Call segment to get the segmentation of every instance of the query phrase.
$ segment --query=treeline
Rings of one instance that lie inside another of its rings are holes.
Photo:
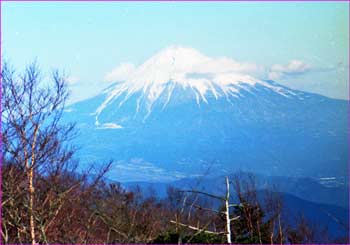
[[[225,211],[225,206],[209,198],[203,198],[196,191],[189,193],[169,187],[167,197],[160,200],[155,196],[144,196],[140,190],[127,191],[118,184],[107,183],[99,176],[92,180],[87,177],[68,171],[57,171],[45,176],[37,173],[34,181],[35,191],[33,210],[35,239],[36,243],[75,243],[102,244],[125,243],[227,243]],[[233,205],[230,215],[234,220],[230,223],[232,243],[276,244],[285,243],[312,243],[316,241],[330,242],[325,231],[319,230],[301,217],[294,228],[288,225],[281,216],[281,204],[277,196],[270,194],[262,205],[257,199],[257,192],[253,189],[245,189],[248,185],[238,178],[232,183],[237,189],[239,204]],[[1,234],[4,243],[32,243],[30,221],[29,202],[27,184],[27,179],[23,170],[14,164],[6,163],[2,169],[3,178],[2,185],[3,196],[2,201],[2,227]],[[250,182],[249,187],[253,187]]]
[[[330,241],[325,230],[317,228],[300,215],[294,226],[290,226],[282,214],[282,204],[280,198],[272,192],[267,194],[263,203],[258,197],[253,176],[244,179],[240,176],[223,181],[223,191],[227,193],[222,196],[216,193],[207,193],[202,190],[180,190],[169,187],[167,197],[160,199],[153,195],[144,195],[140,189],[126,190],[116,183],[110,183],[104,178],[112,163],[107,163],[95,170],[93,165],[85,172],[77,171],[78,162],[74,157],[75,147],[69,143],[76,131],[73,124],[61,124],[65,102],[68,96],[64,76],[56,71],[52,73],[52,79],[45,79],[36,64],[31,64],[22,74],[18,74],[5,63],[1,71],[2,89],[2,203],[1,238],[3,243],[19,244],[24,243],[102,244],[127,243],[254,243],[265,244],[331,242],[347,242],[347,238],[336,241]]]

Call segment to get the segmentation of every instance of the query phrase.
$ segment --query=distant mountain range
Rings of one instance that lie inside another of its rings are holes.
[[[141,65],[124,81],[117,81],[95,97],[73,104],[67,108],[64,117],[66,121],[75,121],[80,132],[76,142],[81,148],[79,155],[83,163],[87,161],[103,162],[112,158],[115,162],[108,178],[120,181],[150,181],[163,182],[198,176],[206,173],[212,176],[219,176],[239,170],[269,175],[323,178],[347,178],[348,146],[348,135],[347,101],[328,98],[320,95],[294,90],[269,80],[259,80],[245,73],[242,67],[236,71],[226,68],[231,61],[225,58],[215,61],[191,48],[171,47],[160,52]]]
[[[308,222],[320,230],[327,228],[331,239],[344,237],[348,234],[349,220],[349,192],[346,186],[339,187],[326,187],[308,178],[276,177],[257,175],[254,176],[258,197],[262,205],[266,204],[265,199],[267,195],[274,195],[280,199],[283,207],[282,211],[283,215],[283,219],[286,223],[283,225],[295,225],[297,221],[301,216],[305,217]],[[121,184],[128,190],[136,190],[138,187],[143,192],[146,198],[150,195],[154,195],[159,199],[167,197],[167,191],[170,186],[180,190],[197,190],[218,195],[224,196],[225,192],[225,176],[219,176],[214,178],[209,178],[205,177],[192,179],[188,178],[177,181],[166,183],[132,182],[126,182]],[[234,202],[235,193],[233,185],[230,192]],[[234,174],[229,175],[230,180],[235,180]],[[247,175],[240,173],[241,178]],[[318,242],[326,242],[324,239]]]
[[[349,197],[348,184],[346,183],[339,186],[328,187],[321,184],[316,180],[308,178],[285,177],[277,176],[268,176],[253,174],[257,190],[269,190],[277,192],[289,194],[301,199],[312,202],[322,204],[327,204],[348,209],[349,207]],[[225,190],[224,185],[225,176],[210,177],[202,176],[204,177],[192,178],[186,178],[176,181],[163,183],[159,182],[122,182],[123,186],[129,189],[138,186],[147,194],[151,189],[156,193],[158,197],[162,197],[166,196],[168,187],[172,186],[179,189],[198,189],[212,193],[223,194]],[[228,175],[229,179],[234,179],[235,174]]]

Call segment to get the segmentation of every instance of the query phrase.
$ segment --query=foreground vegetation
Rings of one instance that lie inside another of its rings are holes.
[[[169,187],[167,197],[160,199],[153,195],[142,193],[140,189],[126,190],[117,183],[108,182],[104,177],[113,163],[99,164],[99,169],[94,169],[94,165],[84,173],[77,171],[78,160],[74,158],[75,147],[70,144],[70,139],[75,135],[74,125],[64,125],[60,123],[68,93],[65,84],[65,78],[58,72],[53,73],[51,83],[44,82],[38,68],[34,63],[21,74],[17,74],[5,64],[2,71],[2,127],[3,144],[2,167],[2,212],[1,235],[2,243],[90,243],[103,243],[107,244],[116,243],[252,243],[269,244],[280,243],[347,242],[347,238],[337,241],[329,241],[326,231],[318,229],[301,216],[297,218],[293,227],[286,222],[282,213],[282,204],[278,196],[271,191],[262,202],[258,200],[254,179],[251,175],[247,178],[238,175],[232,179],[223,180],[223,190],[226,194],[207,193],[202,190],[180,190]]]

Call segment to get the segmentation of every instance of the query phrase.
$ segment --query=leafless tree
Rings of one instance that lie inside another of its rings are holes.
[[[204,227],[199,227],[199,225],[195,226],[188,224],[181,223],[179,220],[171,220],[170,222],[174,224],[178,227],[179,226],[187,228],[193,230],[197,232],[196,234],[203,232],[204,233],[218,235],[225,235],[227,243],[230,244],[232,243],[231,222],[239,219],[239,216],[232,217],[232,212],[230,212],[230,209],[240,205],[236,204],[230,203],[230,180],[226,175],[225,180],[226,190],[224,196],[214,194],[203,191],[195,190],[180,190],[179,192],[187,193],[191,193],[197,195],[203,195],[210,198],[220,201],[224,204],[224,211],[219,211],[214,209],[208,208],[203,207],[194,203],[199,199],[197,197],[190,205],[191,209],[193,207],[197,209],[212,212],[218,214],[223,214],[225,222],[225,231],[212,231],[207,229],[211,221],[203,226]],[[187,195],[184,198],[184,203],[186,203]]]
[[[39,68],[35,62],[27,67],[22,74],[17,74],[9,65],[5,64],[2,69],[1,73],[2,89],[2,122],[3,130],[2,134],[3,146],[3,161],[16,165],[24,172],[27,179],[27,202],[23,204],[27,207],[29,222],[29,231],[32,244],[37,244],[36,239],[35,201],[35,177],[36,173],[47,171],[59,171],[62,167],[62,162],[66,162],[73,154],[73,149],[71,149],[64,144],[72,135],[74,125],[70,124],[64,125],[60,124],[60,121],[68,94],[65,84],[65,78],[57,71],[53,72],[50,80],[44,80]]]

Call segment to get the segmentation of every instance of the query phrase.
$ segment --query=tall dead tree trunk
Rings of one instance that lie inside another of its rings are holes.
[[[229,180],[227,176],[226,178],[226,195],[225,204],[226,212],[225,210],[226,220],[226,233],[227,243],[229,244],[233,243],[231,241],[231,225],[230,212],[229,206],[230,208],[229,201],[230,193],[230,189]]]
[[[220,211],[208,208],[205,208],[198,205],[194,205],[194,203],[191,204],[191,208],[192,207],[202,210],[210,211],[219,214],[224,214],[225,216],[225,230],[220,232],[207,230],[206,227],[202,228],[197,226],[197,227],[186,224],[181,223],[177,220],[175,221],[171,220],[170,222],[177,225],[196,231],[207,233],[207,234],[226,235],[226,240],[228,244],[232,244],[231,222],[239,219],[240,217],[241,216],[232,217],[231,219],[230,214],[230,207],[239,206],[236,204],[230,204],[230,181],[228,177],[225,177],[226,189],[225,195],[224,197],[197,190],[180,190],[180,192],[184,192],[184,193],[188,192],[191,193],[204,195],[210,198],[213,198],[218,200],[224,203],[224,211]]]
[[[36,244],[35,233],[34,211],[34,200],[35,190],[33,182],[34,178],[34,172],[35,160],[35,151],[38,132],[39,128],[39,124],[36,124],[33,135],[33,140],[31,144],[31,163],[27,167],[28,184],[29,194],[29,205],[30,225],[30,232],[32,244]],[[31,113],[29,117],[32,121],[32,114]]]
[[[33,177],[34,177],[33,168],[30,168],[28,175],[29,194],[29,207],[30,225],[30,233],[32,244],[36,244],[35,237],[35,232],[34,213],[34,194]]]

